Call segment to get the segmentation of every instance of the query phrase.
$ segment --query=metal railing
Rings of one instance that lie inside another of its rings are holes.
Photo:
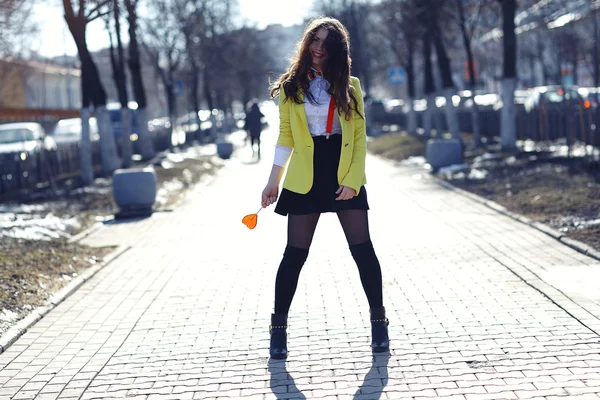
[[[26,153],[22,151],[10,153],[0,154],[0,198],[10,195],[17,195],[22,192],[47,187],[54,181],[59,181],[79,176],[80,170],[80,161],[81,151],[79,143],[64,143],[57,145],[56,150],[43,150]],[[156,152],[168,150],[171,146],[171,129],[152,133]],[[92,164],[96,175],[101,174],[102,169],[101,152],[99,142],[92,142]]]
[[[578,142],[594,146],[600,145],[600,135],[598,110],[592,107],[540,107],[529,112],[517,106],[516,111],[517,139],[521,140],[528,139],[538,142],[564,139],[568,145]],[[479,109],[478,116],[482,136],[488,138],[496,138],[501,136],[501,110],[496,110],[489,107]],[[456,112],[461,132],[473,132],[472,113],[468,108],[458,108]],[[432,113],[432,129],[445,132],[448,128],[446,121],[444,110],[440,108],[435,108]],[[406,128],[407,114],[396,113],[383,115],[376,122],[384,124],[395,124]],[[417,124],[418,128],[423,128],[423,110],[417,113]]]

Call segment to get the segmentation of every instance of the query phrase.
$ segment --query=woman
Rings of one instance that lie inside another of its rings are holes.
[[[279,96],[280,132],[276,147],[274,164],[267,184],[262,194],[262,206],[266,207],[277,201],[275,213],[288,216],[288,232],[287,245],[277,273],[275,287],[275,309],[271,319],[270,354],[272,358],[287,358],[287,314],[296,289],[300,272],[306,258],[320,214],[324,212],[335,212],[342,226],[353,257],[358,267],[361,281],[369,303],[372,329],[372,351],[381,352],[389,350],[388,325],[383,305],[381,269],[370,239],[367,214],[368,209],[365,173],[366,143],[363,99],[359,79],[350,76],[349,36],[345,28],[337,19],[321,17],[309,22],[289,68],[271,88],[271,97]],[[279,199],[279,184],[290,155],[291,159]]]

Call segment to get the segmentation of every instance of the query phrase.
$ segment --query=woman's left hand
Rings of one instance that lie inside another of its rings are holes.
[[[353,189],[349,187],[345,186],[340,186],[336,193],[339,196],[335,199],[338,200],[348,200],[352,198],[356,195],[356,191]]]

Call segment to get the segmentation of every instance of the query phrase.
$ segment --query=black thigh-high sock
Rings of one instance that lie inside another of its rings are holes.
[[[307,258],[309,250],[295,247],[288,245],[285,250],[284,255],[279,267],[276,278],[275,287],[275,314],[287,314],[289,309],[297,287],[300,272]]]
[[[382,290],[382,277],[381,268],[373,247],[372,243],[369,239],[367,242],[349,246],[353,257],[358,267],[362,285],[368,300],[370,308],[378,308],[383,307]]]

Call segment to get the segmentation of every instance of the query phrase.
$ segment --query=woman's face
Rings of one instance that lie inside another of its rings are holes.
[[[312,67],[318,70],[322,70],[325,61],[327,57],[327,52],[325,48],[325,41],[327,37],[329,32],[326,28],[320,27],[314,35],[314,36],[309,47],[309,51],[311,55],[312,59]]]

